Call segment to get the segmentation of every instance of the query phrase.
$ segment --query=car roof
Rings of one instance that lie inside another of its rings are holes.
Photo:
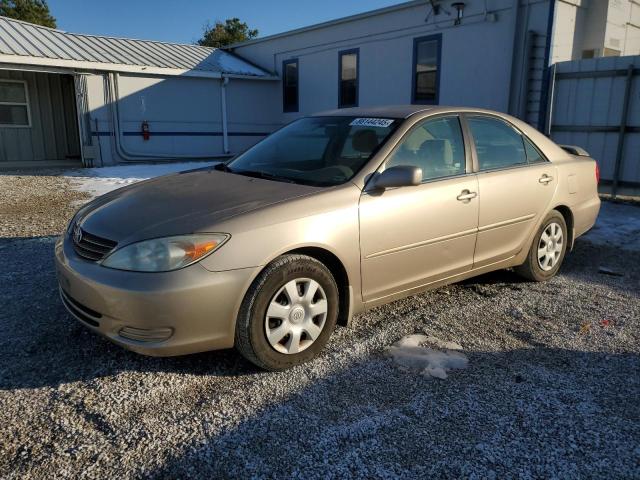
[[[392,106],[366,107],[343,108],[315,113],[311,116],[347,116],[370,117],[406,118],[418,112],[433,110],[442,107],[419,105],[396,105]]]
[[[399,118],[405,119],[417,113],[474,113],[496,115],[504,118],[508,117],[504,113],[475,107],[446,106],[438,105],[393,105],[389,106],[367,107],[360,107],[344,108],[324,111],[313,114],[310,116],[343,116],[376,117]]]

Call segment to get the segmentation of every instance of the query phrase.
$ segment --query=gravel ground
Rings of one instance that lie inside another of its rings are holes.
[[[63,231],[67,222],[76,210],[79,203],[91,198],[90,194],[71,190],[68,186],[68,179],[58,176],[63,170],[52,169],[41,170],[35,175],[31,172],[0,172],[0,238],[33,237],[48,235],[56,235]]]
[[[408,478],[640,478],[640,253],[579,240],[557,278],[545,284],[524,283],[510,272],[499,272],[399,301],[356,317],[352,329],[338,328],[322,357],[306,365],[279,374],[259,372],[232,350],[177,358],[153,359],[126,352],[89,332],[67,315],[59,303],[52,259],[54,234],[62,230],[72,210],[68,204],[79,199],[59,177],[0,177],[1,232],[0,257],[0,478],[208,477],[247,478],[403,477]],[[398,339],[417,332],[460,344],[469,360],[467,369],[451,371],[445,381],[398,368],[384,351]],[[32,201],[33,190],[48,192]],[[598,273],[602,265],[615,275]]]

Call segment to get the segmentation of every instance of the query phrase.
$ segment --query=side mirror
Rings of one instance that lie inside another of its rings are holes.
[[[373,188],[380,189],[409,186],[413,186],[421,184],[422,180],[422,168],[411,166],[400,165],[387,169],[375,177],[373,183]]]

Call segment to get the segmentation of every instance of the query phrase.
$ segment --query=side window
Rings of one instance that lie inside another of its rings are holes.
[[[528,163],[538,163],[545,162],[546,160],[533,144],[525,137],[523,137],[527,159]]]
[[[475,144],[480,171],[516,166],[528,163],[522,136],[512,127],[501,120],[494,118],[477,116],[468,118],[468,122]]]
[[[428,120],[413,129],[398,145],[385,163],[385,168],[402,165],[416,166],[422,169],[423,175],[423,181],[462,174],[466,171],[464,143],[459,120],[457,116],[452,116]]]

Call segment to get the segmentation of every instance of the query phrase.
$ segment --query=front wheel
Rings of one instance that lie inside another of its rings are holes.
[[[251,362],[264,369],[271,370],[282,370],[307,361],[317,355],[326,344],[335,326],[338,313],[338,288],[330,271],[320,262],[308,256],[288,254],[280,257],[268,265],[253,282],[243,301],[236,324],[235,343],[240,353]]]
[[[563,261],[566,252],[568,235],[567,234],[567,227],[564,218],[560,212],[553,210],[547,216],[535,236],[530,250],[526,260],[523,264],[515,268],[516,273],[530,280],[539,282],[548,280],[554,276],[558,271]]]

